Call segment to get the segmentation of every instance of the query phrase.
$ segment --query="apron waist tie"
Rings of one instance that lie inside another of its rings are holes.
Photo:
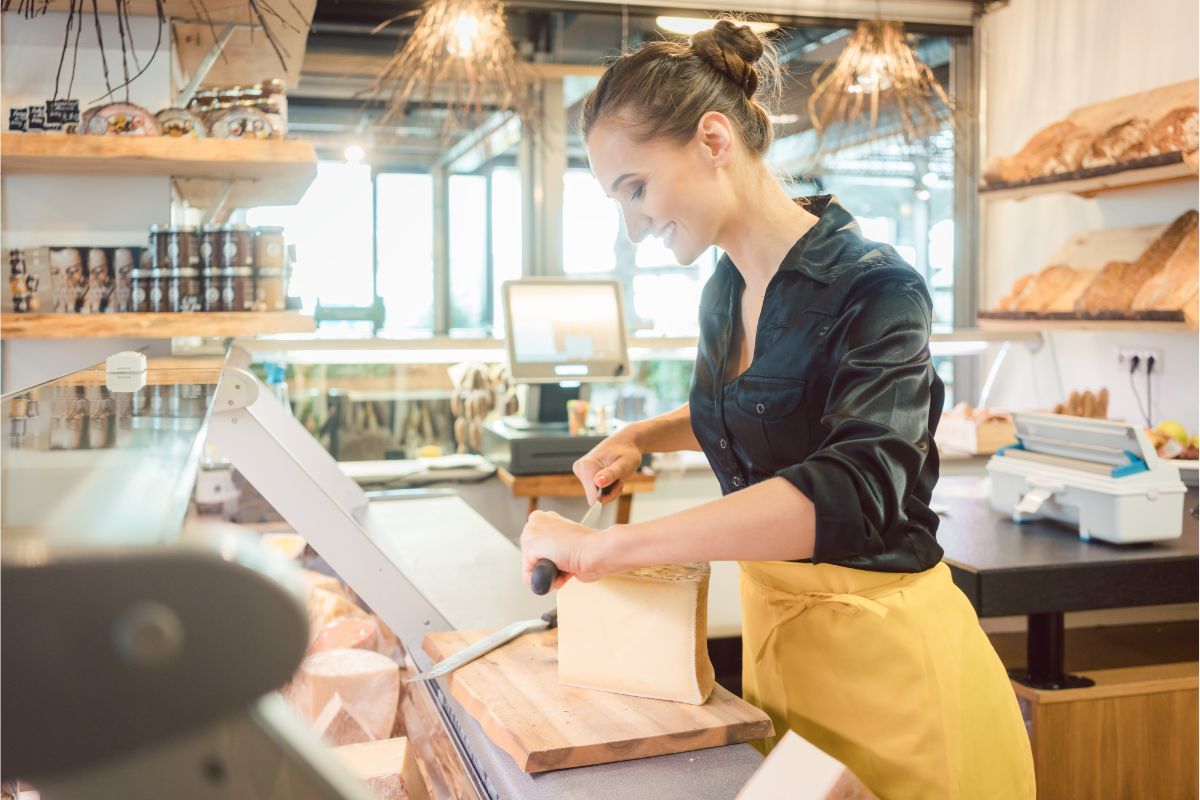
[[[887,614],[889,609],[876,601],[859,595],[846,593],[808,592],[791,593],[768,587],[756,580],[751,579],[756,589],[763,593],[768,606],[782,614],[776,620],[756,653],[756,663],[761,663],[775,638],[779,628],[819,604],[830,604],[833,610],[843,614],[854,615],[864,610],[884,618]]]

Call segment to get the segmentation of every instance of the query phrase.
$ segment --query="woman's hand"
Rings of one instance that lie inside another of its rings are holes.
[[[643,453],[635,443],[633,437],[622,432],[609,436],[573,464],[573,471],[582,483],[589,506],[596,501],[601,489],[612,485],[612,490],[600,500],[606,504],[618,498],[622,490],[622,480],[637,471],[641,464]]]
[[[605,534],[567,519],[554,512],[534,511],[530,516],[521,534],[521,542],[524,582],[529,585],[534,567],[541,558],[550,559],[558,568],[560,574],[550,588],[557,591],[572,575],[588,582],[599,579],[611,571],[603,568],[598,557],[600,540]]]

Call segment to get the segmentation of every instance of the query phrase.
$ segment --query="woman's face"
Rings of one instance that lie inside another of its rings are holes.
[[[684,144],[662,139],[639,143],[623,125],[603,122],[592,129],[586,143],[591,166],[605,193],[618,201],[630,239],[637,243],[649,236],[659,236],[681,265],[691,264],[718,239],[728,196],[727,176],[718,166],[728,163],[728,147],[714,147],[713,137],[705,129],[705,120],[714,115],[724,122],[724,116],[710,114],[705,117],[692,140]]]

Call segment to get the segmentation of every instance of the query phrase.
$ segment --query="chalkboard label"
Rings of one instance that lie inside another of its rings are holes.
[[[45,110],[47,124],[65,125],[79,122],[80,116],[79,103],[78,99],[62,99],[58,100],[47,100]]]
[[[11,131],[26,131],[28,128],[28,109],[23,108],[10,108],[9,121],[8,129]]]

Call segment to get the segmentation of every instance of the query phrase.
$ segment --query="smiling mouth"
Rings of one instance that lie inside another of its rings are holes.
[[[661,241],[665,247],[670,248],[677,228],[675,223],[671,222],[664,228],[660,234]]]

